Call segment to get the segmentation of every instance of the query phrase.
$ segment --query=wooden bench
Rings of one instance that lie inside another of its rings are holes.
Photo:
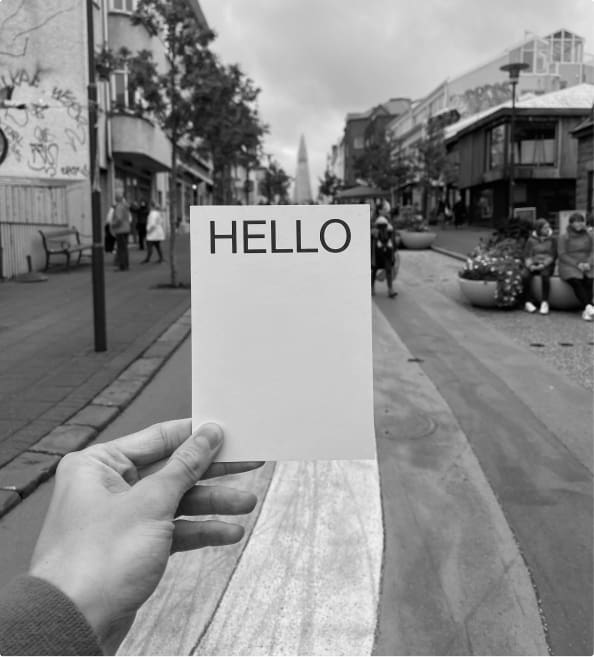
[[[72,256],[79,255],[76,263],[78,266],[83,255],[91,255],[92,251],[92,243],[82,243],[79,231],[74,227],[67,227],[56,230],[38,230],[41,236],[46,258],[45,272],[50,267],[50,258],[53,256],[62,256],[66,258],[66,269],[69,269]]]

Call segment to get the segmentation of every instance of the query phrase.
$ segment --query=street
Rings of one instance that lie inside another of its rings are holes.
[[[374,364],[375,416],[379,472],[374,462],[269,463],[261,470],[235,477],[233,485],[257,492],[261,503],[246,521],[246,538],[236,546],[174,556],[159,588],[140,613],[120,652],[134,654],[546,654],[549,646],[555,654],[589,654],[592,644],[592,500],[590,392],[550,363],[484,321],[484,315],[451,298],[456,263],[438,254],[402,252],[403,266],[396,284],[400,295],[392,301],[379,286],[374,306]],[[187,338],[148,386],[97,439],[108,440],[157,421],[190,415],[190,346]],[[0,520],[1,567],[0,584],[26,569],[53,484],[49,480]],[[579,348],[589,349],[589,326],[581,323],[574,338]],[[570,324],[574,318],[568,314],[545,319]],[[425,279],[418,277],[418,266],[425,270]],[[521,313],[522,322],[536,319]],[[428,270],[429,255],[435,270]]]

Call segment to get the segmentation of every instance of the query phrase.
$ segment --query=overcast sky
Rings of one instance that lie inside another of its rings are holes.
[[[226,64],[236,63],[262,89],[259,102],[262,119],[270,128],[265,150],[274,156],[289,175],[295,176],[298,143],[301,134],[305,134],[311,175],[312,190],[315,196],[331,146],[340,140],[347,112],[362,112],[393,97],[422,97],[447,78],[456,76],[489,60],[523,39],[525,30],[544,36],[563,27],[586,38],[585,51],[594,54],[594,0],[358,0],[200,0],[207,22],[218,35],[212,47]]]

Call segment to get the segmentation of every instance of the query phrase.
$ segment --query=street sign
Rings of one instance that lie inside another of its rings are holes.
[[[220,461],[257,460],[375,459],[373,413],[369,232],[370,206],[359,205],[201,206],[191,207],[192,305],[192,412],[194,428],[209,420],[218,422],[225,429],[226,439]]]

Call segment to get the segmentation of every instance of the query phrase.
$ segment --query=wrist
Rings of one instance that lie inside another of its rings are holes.
[[[88,591],[87,578],[82,572],[78,576],[71,571],[68,575],[61,569],[55,571],[50,564],[38,564],[30,568],[29,575],[44,580],[56,588],[71,601],[87,622],[100,645],[104,646],[110,633],[110,628],[113,622],[108,613],[106,613],[108,605],[103,603],[103,597],[99,593],[102,585],[98,583],[94,591]]]

